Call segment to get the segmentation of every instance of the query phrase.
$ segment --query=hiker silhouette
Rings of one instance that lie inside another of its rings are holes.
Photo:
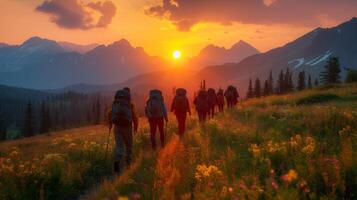
[[[219,112],[223,112],[224,110],[225,99],[224,98],[224,93],[223,89],[220,88],[218,91],[217,96],[217,103],[219,111]]]
[[[198,116],[200,122],[203,123],[206,121],[207,114],[209,110],[208,96],[206,91],[202,89],[198,92],[198,95],[194,98],[194,103]]]
[[[171,105],[171,112],[174,112],[175,115],[178,123],[178,131],[180,136],[184,136],[183,135],[185,131],[186,122],[187,114],[188,112],[191,116],[191,112],[189,102],[187,97],[187,93],[186,89],[181,88],[177,88],[175,93],[176,93]]]
[[[215,113],[215,108],[217,104],[217,96],[215,90],[213,88],[209,88],[207,91],[208,110],[208,114],[207,112],[209,118],[213,118]]]
[[[122,161],[125,156],[126,165],[130,166],[132,158],[133,133],[133,127],[135,132],[137,132],[138,126],[138,119],[134,105],[131,101],[130,88],[125,88],[125,89],[117,91],[115,95],[114,101],[112,105],[112,114],[111,118],[114,125],[115,146],[114,151],[115,158],[114,159],[114,173],[120,174],[123,168],[124,163]]]
[[[161,147],[163,148],[165,144],[164,123],[164,119],[166,123],[168,122],[168,118],[167,111],[164,101],[164,99],[160,90],[151,90],[149,93],[149,98],[146,103],[145,112],[146,115],[148,119],[150,126],[150,130],[152,149],[156,151],[156,131],[158,127],[160,134]]]
[[[235,107],[238,102],[239,95],[237,90],[234,86],[230,85],[231,86],[228,86],[226,91],[225,91],[224,95],[226,98],[227,103],[227,107],[230,108]]]

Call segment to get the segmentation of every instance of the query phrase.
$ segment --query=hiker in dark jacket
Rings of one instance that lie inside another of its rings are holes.
[[[172,102],[171,108],[171,112],[174,112],[178,122],[178,128],[180,137],[181,135],[182,137],[185,131],[185,126],[187,115],[188,112],[191,116],[191,112],[189,102],[187,97],[186,96],[187,92],[186,90],[182,88],[178,88],[177,90],[176,88],[176,94]]]
[[[112,105],[112,122],[115,126],[114,128],[115,144],[114,153],[115,157],[114,160],[114,172],[120,175],[122,168],[123,170],[123,165],[122,161],[125,155],[126,164],[129,168],[131,162],[133,138],[133,125],[134,127],[134,133],[136,133],[138,128],[138,117],[137,117],[134,105],[130,99],[130,93],[126,90],[118,90],[115,95],[114,101]]]
[[[167,111],[162,94],[163,93],[159,90],[151,90],[149,94],[149,100],[146,102],[145,113],[148,118],[150,126],[151,139],[152,149],[156,151],[156,131],[158,127],[160,134],[161,147],[163,148],[165,143],[164,126],[164,120],[168,123],[168,118]]]
[[[224,110],[224,106],[225,102],[223,89],[219,89],[218,93],[217,94],[217,104],[220,112],[223,112]]]
[[[207,95],[208,107],[209,107],[208,112],[208,117],[213,118],[215,113],[215,107],[217,104],[217,96],[215,90],[213,88],[209,88],[207,91]]]
[[[227,91],[226,89],[224,96],[226,97],[227,105],[227,107],[230,108],[234,107],[237,103],[238,101],[239,95],[236,88],[233,86],[231,85],[227,87]]]
[[[199,121],[202,123],[203,123],[206,121],[206,117],[209,109],[208,99],[207,96],[207,92],[204,90],[200,90],[198,93],[197,97],[194,99],[194,103],[196,110],[198,114]]]

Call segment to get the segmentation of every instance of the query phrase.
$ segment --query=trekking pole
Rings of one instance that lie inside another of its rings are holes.
[[[112,127],[109,127],[109,131],[107,143],[105,153],[105,161],[107,159],[108,149],[110,140],[111,128]]]

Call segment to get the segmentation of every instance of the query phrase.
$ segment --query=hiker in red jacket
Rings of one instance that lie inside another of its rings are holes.
[[[186,97],[187,92],[186,90],[182,88],[178,88],[177,90],[176,88],[176,94],[172,102],[171,108],[171,112],[175,112],[174,113],[176,116],[178,123],[178,128],[180,137],[181,135],[182,137],[185,131],[185,126],[187,115],[188,112],[191,116],[191,112],[189,102],[187,96]]]
[[[168,122],[168,118],[166,106],[165,107],[164,99],[160,90],[151,90],[149,94],[149,100],[146,102],[145,113],[148,118],[150,126],[151,139],[152,149],[156,151],[156,131],[158,127],[160,134],[161,147],[163,148],[165,144],[164,125],[164,119],[166,123]]]
[[[223,112],[224,108],[224,106],[225,102],[223,89],[219,89],[218,93],[217,94],[217,104],[220,112]]]

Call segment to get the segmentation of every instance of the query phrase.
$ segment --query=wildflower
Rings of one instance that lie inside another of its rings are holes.
[[[310,154],[314,152],[315,148],[315,140],[311,137],[308,136],[305,140],[306,145],[307,146],[303,147],[302,151],[308,154]]]
[[[255,157],[258,157],[260,155],[261,151],[257,144],[251,144],[249,150],[250,151],[252,152]]]
[[[18,156],[19,155],[18,151],[15,150],[11,152],[9,156],[10,157],[12,157],[13,158]]]
[[[271,184],[272,186],[276,191],[278,188],[279,188],[277,183],[274,181],[273,180]]]
[[[281,177],[283,181],[291,183],[289,182],[291,182],[297,179],[298,175],[295,170],[291,169],[288,171],[289,172],[285,174]]]
[[[73,143],[70,143],[68,147],[70,148],[74,148],[76,145],[76,144],[72,142]]]
[[[231,194],[233,192],[233,188],[231,187],[229,187],[228,190]]]

